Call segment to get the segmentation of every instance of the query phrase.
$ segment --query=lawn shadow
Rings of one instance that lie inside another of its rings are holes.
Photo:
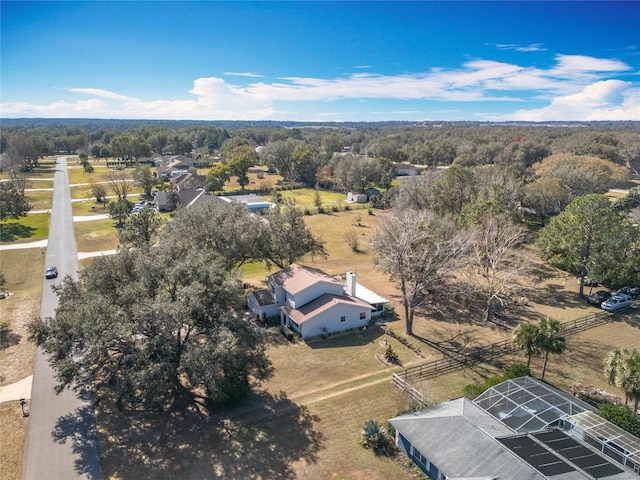
[[[105,478],[143,478],[164,479],[187,478],[194,480],[205,479],[258,479],[291,480],[297,477],[291,465],[299,460],[314,463],[323,444],[322,434],[314,429],[319,418],[310,414],[306,408],[291,401],[284,394],[274,395],[263,392],[251,394],[241,406],[222,411],[212,412],[203,409],[189,408],[157,415],[145,412],[120,412],[111,407],[102,409],[99,416],[100,446],[103,453],[103,474]]]
[[[38,230],[35,228],[23,225],[16,221],[7,221],[0,224],[0,242],[11,242],[15,241],[19,239],[24,239],[29,238]]]
[[[19,343],[22,337],[18,334],[12,331],[8,323],[4,322],[0,324],[0,351],[16,345]]]
[[[363,327],[355,331],[347,332],[341,332],[329,333],[323,336],[318,337],[312,341],[307,341],[307,343],[312,349],[323,348],[337,348],[359,346],[364,346],[376,341],[380,337],[385,334],[384,330],[378,325]]]

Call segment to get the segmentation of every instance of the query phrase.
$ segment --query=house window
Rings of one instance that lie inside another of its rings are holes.
[[[366,319],[366,312],[361,312],[360,315],[360,317],[359,317],[361,320]]]
[[[345,322],[346,321],[346,317],[345,316],[341,316],[340,319],[341,322]]]

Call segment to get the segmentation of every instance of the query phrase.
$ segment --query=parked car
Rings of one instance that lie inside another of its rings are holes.
[[[630,296],[633,298],[639,297],[640,293],[640,288],[636,287],[632,287],[626,286],[619,289],[615,292],[617,294],[621,294]]]
[[[626,308],[631,307],[632,303],[632,297],[628,295],[620,294],[622,295],[614,295],[606,301],[602,302],[601,307],[603,310],[610,311],[615,311]]]
[[[612,292],[605,290],[600,290],[593,293],[587,297],[587,302],[590,304],[599,306],[603,302],[607,300],[612,296]]]
[[[45,278],[48,279],[52,279],[57,277],[58,276],[58,272],[56,267],[54,266],[50,266],[46,268],[45,273]]]

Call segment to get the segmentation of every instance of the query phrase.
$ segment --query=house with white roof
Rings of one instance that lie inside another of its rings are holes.
[[[279,316],[281,324],[297,332],[305,339],[360,328],[369,324],[371,319],[384,314],[384,305],[387,300],[361,285],[357,283],[355,273],[347,272],[346,283],[315,268],[295,264],[291,265],[269,276],[267,280],[268,288],[253,292],[248,299],[248,307],[259,318],[263,320],[268,317]]]

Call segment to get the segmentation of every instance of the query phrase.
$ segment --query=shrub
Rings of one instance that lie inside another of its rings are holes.
[[[366,448],[370,448],[376,452],[378,452],[386,448],[389,443],[386,430],[375,420],[367,420],[364,425],[361,434],[361,443]]]
[[[397,364],[399,363],[399,359],[397,354],[391,345],[392,344],[387,344],[387,346],[385,350],[385,358],[388,363],[393,363]]]
[[[359,236],[357,232],[353,230],[348,230],[344,235],[344,237],[345,241],[354,253],[358,253],[359,251]]]
[[[486,390],[483,385],[475,384],[468,384],[463,387],[463,394],[467,399],[472,400],[476,398]]]
[[[530,370],[526,365],[520,364],[515,364],[509,366],[505,368],[503,377],[505,380],[508,379],[517,378],[525,376],[529,376],[531,374]]]
[[[463,387],[463,395],[467,398],[472,400],[490,388],[509,379],[530,375],[530,369],[525,365],[517,364],[506,367],[502,376],[495,376],[487,378],[483,384],[469,384]]]

